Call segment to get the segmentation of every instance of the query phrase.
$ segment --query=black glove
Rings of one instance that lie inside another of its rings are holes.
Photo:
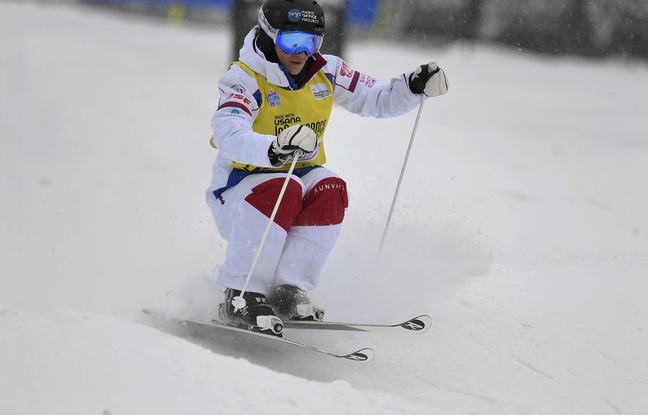
[[[418,67],[409,77],[409,87],[413,94],[424,94],[429,97],[439,96],[447,93],[448,89],[448,82],[444,72],[436,63],[431,61]]]

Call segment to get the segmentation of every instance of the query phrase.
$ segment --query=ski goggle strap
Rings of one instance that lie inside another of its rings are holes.
[[[276,37],[275,42],[280,49],[284,52],[293,55],[295,55],[301,52],[306,52],[308,56],[311,56],[317,52],[318,52],[322,44],[323,36],[321,35],[298,31],[290,31],[280,30]]]

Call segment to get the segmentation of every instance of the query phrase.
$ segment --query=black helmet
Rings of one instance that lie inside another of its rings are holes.
[[[274,40],[279,30],[290,30],[301,31],[320,35],[324,35],[325,31],[324,12],[320,5],[315,0],[268,0],[260,7],[258,18],[258,22],[261,28]]]

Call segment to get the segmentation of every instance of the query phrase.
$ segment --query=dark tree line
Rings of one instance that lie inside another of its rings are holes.
[[[420,36],[440,36],[450,39],[457,38],[497,42],[551,54],[579,54],[595,56],[616,55],[638,56],[648,58],[648,1],[616,0],[477,0],[456,1],[457,7],[449,7],[447,2],[426,1],[412,1],[408,15],[402,24],[404,32]]]

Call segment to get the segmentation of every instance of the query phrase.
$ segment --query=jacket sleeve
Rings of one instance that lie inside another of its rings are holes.
[[[268,157],[268,150],[275,137],[271,135],[266,135],[255,133],[252,128],[253,123],[257,116],[261,102],[257,83],[253,77],[236,65],[232,65],[228,71],[219,81],[220,98],[218,107],[211,121],[211,125],[214,136],[213,143],[219,150],[219,156],[232,161],[263,167],[273,167]]]
[[[333,75],[334,93],[334,102],[349,111],[364,117],[388,118],[402,115],[414,109],[421,101],[421,95],[414,94],[410,91],[407,80],[412,71],[396,76],[388,83],[378,80],[371,76],[352,69],[341,58],[331,55],[326,55],[327,64],[324,71]]]

